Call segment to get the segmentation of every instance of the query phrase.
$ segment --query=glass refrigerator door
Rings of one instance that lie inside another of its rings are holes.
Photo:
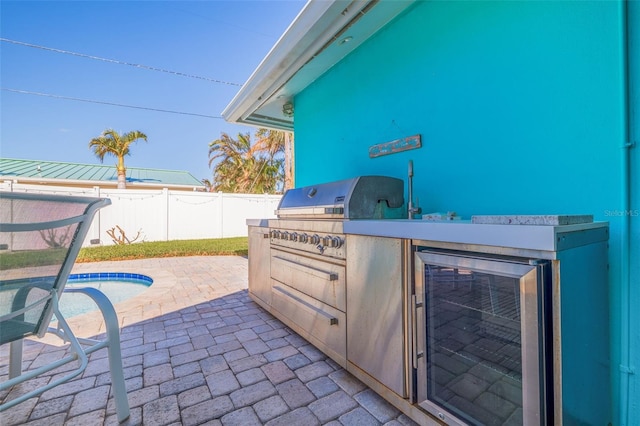
[[[420,275],[416,282],[416,294],[420,288],[423,298],[421,320],[418,329],[424,344],[420,361],[423,367],[418,369],[419,401],[423,407],[445,421],[473,424],[510,425],[540,423],[540,377],[538,330],[537,269],[530,264],[419,252],[416,264]]]

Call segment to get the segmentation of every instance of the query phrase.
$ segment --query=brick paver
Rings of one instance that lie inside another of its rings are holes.
[[[73,272],[137,272],[154,277],[154,284],[141,295],[116,305],[121,327],[121,337],[124,369],[131,415],[124,425],[306,425],[409,425],[413,422],[322,353],[253,302],[247,294],[247,259],[240,257],[191,257],[77,264]],[[105,349],[91,355],[88,368],[81,376],[0,414],[1,426],[23,425],[116,425],[115,409]],[[24,369],[34,368],[66,354],[66,347],[48,337],[42,341],[25,341]],[[96,313],[70,319],[71,327],[84,338],[103,333],[103,324]],[[0,347],[0,380],[5,380],[8,373],[8,344]],[[3,399],[48,381],[51,375],[0,394]],[[55,377],[70,368],[55,371]]]

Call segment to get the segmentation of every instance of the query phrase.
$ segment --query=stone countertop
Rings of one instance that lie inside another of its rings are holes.
[[[246,219],[246,225],[249,226],[264,227],[268,227],[269,225],[268,223],[269,219]]]
[[[471,222],[475,224],[493,224],[516,225],[544,225],[548,226],[569,225],[588,223],[593,223],[593,215],[481,215],[479,216],[472,216]]]

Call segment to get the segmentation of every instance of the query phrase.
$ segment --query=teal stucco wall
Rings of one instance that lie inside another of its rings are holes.
[[[466,218],[478,214],[593,214],[598,221],[610,221],[609,271],[611,319],[612,394],[601,396],[613,400],[613,424],[640,424],[640,388],[636,374],[631,374],[628,387],[620,381],[621,344],[627,331],[631,347],[627,368],[640,365],[640,329],[636,307],[640,307],[639,260],[638,238],[631,238],[629,253],[623,233],[639,236],[638,218],[628,213],[640,212],[637,182],[637,149],[631,149],[631,206],[625,205],[624,148],[626,142],[624,4],[616,1],[574,2],[533,2],[435,1],[417,3],[295,97],[296,185],[301,186],[366,174],[382,174],[406,179],[408,159],[414,161],[414,198],[425,213],[454,211]],[[369,146],[416,134],[422,135],[423,148],[371,159],[368,155]],[[629,12],[640,22],[637,0]],[[632,308],[628,321],[622,314],[628,301]],[[634,283],[625,289],[627,268]],[[628,414],[619,408],[629,397]],[[638,34],[632,35],[638,54]],[[629,103],[637,102],[637,88]]]

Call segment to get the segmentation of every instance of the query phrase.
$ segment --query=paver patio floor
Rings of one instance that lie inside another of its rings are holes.
[[[121,328],[122,354],[131,415],[124,425],[320,425],[409,425],[415,423],[251,300],[247,292],[247,259],[242,257],[212,257],[202,256],[77,264],[72,272],[134,272],[151,276],[155,283],[140,295],[116,305]],[[91,355],[88,369],[79,377],[1,413],[0,425],[117,425],[106,352],[104,348]],[[48,337],[42,341],[25,340],[23,370],[31,369],[63,355],[67,350],[56,337]],[[96,312],[70,318],[69,323],[78,336],[91,337],[104,332],[104,325]],[[0,347],[0,380],[6,380],[8,372],[8,344]],[[34,383],[28,382],[0,394],[0,399],[11,398],[14,392],[23,394]],[[34,381],[38,383],[50,380],[73,367],[73,363]]]

